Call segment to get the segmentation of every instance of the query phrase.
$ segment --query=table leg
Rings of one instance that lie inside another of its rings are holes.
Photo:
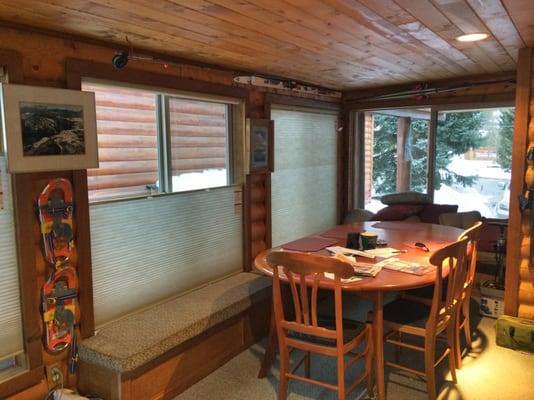
[[[375,372],[377,388],[377,400],[383,400],[386,398],[385,387],[384,355],[383,328],[383,310],[384,296],[383,292],[379,291],[376,294],[374,305],[374,329],[375,337],[374,335],[375,343]]]
[[[258,378],[263,378],[267,375],[267,371],[270,369],[271,365],[276,353],[277,341],[277,336],[275,327],[274,314],[274,310],[271,313],[268,342],[265,353],[262,362],[258,375]]]

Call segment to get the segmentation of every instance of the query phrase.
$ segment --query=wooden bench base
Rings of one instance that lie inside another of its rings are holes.
[[[238,354],[266,335],[268,331],[271,308],[271,299],[264,299],[254,304],[247,310],[215,326],[198,336],[185,342],[168,352],[137,369],[126,374],[122,374],[91,364],[80,362],[79,388],[82,393],[97,395],[107,400],[118,400],[171,399],[221,366]]]

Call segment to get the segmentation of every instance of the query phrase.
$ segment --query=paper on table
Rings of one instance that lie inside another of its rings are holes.
[[[326,247],[326,251],[327,250],[335,255],[338,254],[343,254],[347,255],[347,254],[365,257],[367,258],[374,259],[375,257],[374,255],[366,253],[367,252],[352,249],[339,246],[333,246],[329,247]]]
[[[407,252],[406,250],[399,250],[394,248],[388,247],[384,247],[386,248],[379,248],[367,250],[365,250],[365,253],[380,257],[386,257],[384,258],[390,257],[396,254]]]
[[[355,282],[364,279],[356,275],[352,277],[347,279],[341,279],[341,282],[346,283]],[[335,275],[332,273],[327,273],[325,272],[324,274],[325,278],[330,279],[335,279]]]
[[[428,272],[433,271],[435,267],[431,266],[424,266],[417,263],[403,261],[397,258],[389,258],[378,263],[375,265],[379,265],[384,268],[387,269],[418,275],[422,275]]]
[[[334,256],[335,258],[352,265],[355,273],[357,275],[375,277],[380,271],[383,268],[377,264],[373,264],[360,262],[357,262],[354,257],[346,255],[339,253]]]

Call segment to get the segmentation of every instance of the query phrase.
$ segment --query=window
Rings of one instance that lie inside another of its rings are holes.
[[[91,82],[83,84],[83,89],[94,91],[96,96],[100,168],[88,171],[89,194],[94,203],[90,205],[91,247],[95,323],[97,327],[153,304],[163,301],[193,288],[243,269],[243,217],[240,179],[242,166],[234,163],[233,153],[243,149],[243,131],[231,127],[240,122],[243,108],[239,101],[204,99],[194,95],[186,97],[143,89]],[[181,192],[164,196],[143,196],[153,191],[165,193]],[[122,201],[97,202],[93,200],[122,198]]]
[[[433,194],[435,203],[457,204],[460,211],[479,210],[484,217],[508,218],[511,148],[514,117],[514,108],[437,111],[439,110],[407,108],[369,111],[359,114],[363,117],[364,159],[364,208],[375,212],[384,207],[380,200],[381,195],[408,190]],[[428,166],[432,159],[433,178],[428,182]],[[433,136],[436,148],[429,148],[429,140]],[[432,132],[431,123],[432,117],[436,121]]]
[[[0,381],[14,373],[17,366],[21,367],[23,362],[24,348],[19,287],[18,265],[16,253],[15,228],[10,186],[10,178],[6,171],[6,161],[4,156],[0,153],[0,196],[3,205],[0,209],[0,297],[3,306],[0,310]]]
[[[483,216],[491,218],[508,218],[508,213],[510,192],[509,187],[511,172],[512,139],[514,118],[514,110],[509,108],[501,109],[439,112],[436,137],[436,162],[434,182],[434,202],[439,203],[454,203],[459,205],[459,211],[478,210]]]
[[[81,89],[95,92],[100,168],[88,170],[89,201],[137,196],[159,192],[177,192],[224,186],[232,184],[231,114],[233,103],[179,97],[145,89],[123,87],[100,83],[84,82]]]
[[[430,113],[430,109],[398,110],[382,110],[364,113],[365,157],[365,208],[374,212],[385,206],[378,200],[382,195],[394,192],[412,191],[427,192],[427,154]]]
[[[274,159],[275,167],[271,179],[272,207],[272,245],[276,246],[326,229],[336,224],[337,211],[337,114],[274,109],[272,113],[276,134]]]

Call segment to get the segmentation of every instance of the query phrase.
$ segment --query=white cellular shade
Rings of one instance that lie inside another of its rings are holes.
[[[97,326],[223,276],[242,270],[242,209],[234,206],[236,186],[112,203],[91,205],[90,212],[95,322]]]
[[[3,210],[0,206],[0,297],[1,301],[0,314],[0,359],[23,352],[23,337],[21,315],[19,281],[14,226],[13,209],[10,182],[9,177],[6,172],[6,165],[5,158],[0,155],[0,176],[1,182],[0,197],[3,197]]]
[[[337,190],[337,135],[336,131],[337,119],[335,115],[288,110],[272,110],[272,117],[275,123],[275,164],[271,182],[272,198],[272,245],[276,246],[331,227],[336,224]]]

